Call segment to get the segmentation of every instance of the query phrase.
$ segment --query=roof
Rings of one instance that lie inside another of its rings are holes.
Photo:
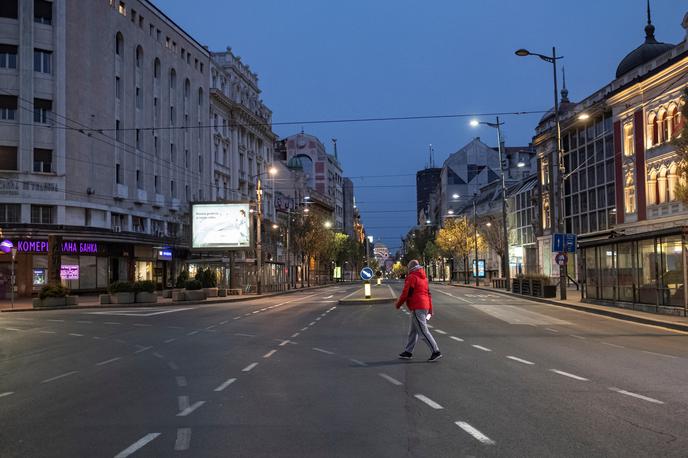
[[[632,51],[623,58],[619,64],[616,71],[616,78],[620,77],[634,69],[646,63],[651,61],[660,55],[672,49],[675,45],[667,43],[658,42],[655,38],[654,33],[655,28],[648,19],[648,23],[645,28],[646,36],[644,43]]]

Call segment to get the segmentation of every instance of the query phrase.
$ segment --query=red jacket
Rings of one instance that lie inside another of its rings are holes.
[[[408,309],[413,310],[419,309],[428,310],[432,315],[432,301],[428,283],[425,272],[422,268],[411,272],[406,278],[403,290],[396,304],[396,308],[400,308],[406,301]]]

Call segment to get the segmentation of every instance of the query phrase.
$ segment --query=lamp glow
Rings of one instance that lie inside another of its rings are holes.
[[[477,119],[471,119],[469,123],[471,127],[478,127],[480,123]]]
[[[449,215],[453,215],[454,214],[454,210],[450,209],[449,208],[448,213]]]
[[[587,113],[581,113],[578,117],[579,120],[588,120],[590,117],[591,116]]]
[[[455,193],[452,196],[453,199],[458,199],[460,197],[459,194]]]

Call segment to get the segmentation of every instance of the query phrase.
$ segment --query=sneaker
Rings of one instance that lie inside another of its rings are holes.
[[[399,353],[399,358],[402,359],[407,359],[407,360],[412,358],[412,353],[405,351],[400,354]]]
[[[428,362],[432,362],[436,361],[441,358],[442,358],[443,354],[442,356],[441,352],[437,351],[438,352],[433,352],[429,359],[428,358]]]

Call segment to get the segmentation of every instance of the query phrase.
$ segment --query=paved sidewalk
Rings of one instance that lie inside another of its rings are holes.
[[[99,304],[99,296],[87,295],[79,296],[79,302],[77,306],[57,307],[49,307],[33,308],[31,298],[21,298],[15,299],[13,308],[10,300],[0,300],[0,312],[40,311],[53,310],[78,309],[105,308],[150,307],[158,307],[223,303],[238,302],[274,296],[318,289],[330,286],[334,286],[334,284],[323,285],[293,289],[284,291],[265,293],[261,295],[252,294],[225,296],[227,297],[212,297],[202,301],[189,301],[173,302],[171,298],[164,298],[158,295],[158,301],[154,303],[110,304]]]
[[[567,299],[563,300],[552,298],[541,298],[529,296],[508,292],[503,289],[494,288],[490,286],[480,286],[451,283],[450,286],[469,288],[492,292],[520,298],[522,299],[575,309],[580,311],[597,314],[639,323],[653,325],[688,332],[688,317],[657,314],[640,311],[636,311],[619,307],[608,306],[586,303],[581,301],[581,292],[574,289],[567,290]]]

